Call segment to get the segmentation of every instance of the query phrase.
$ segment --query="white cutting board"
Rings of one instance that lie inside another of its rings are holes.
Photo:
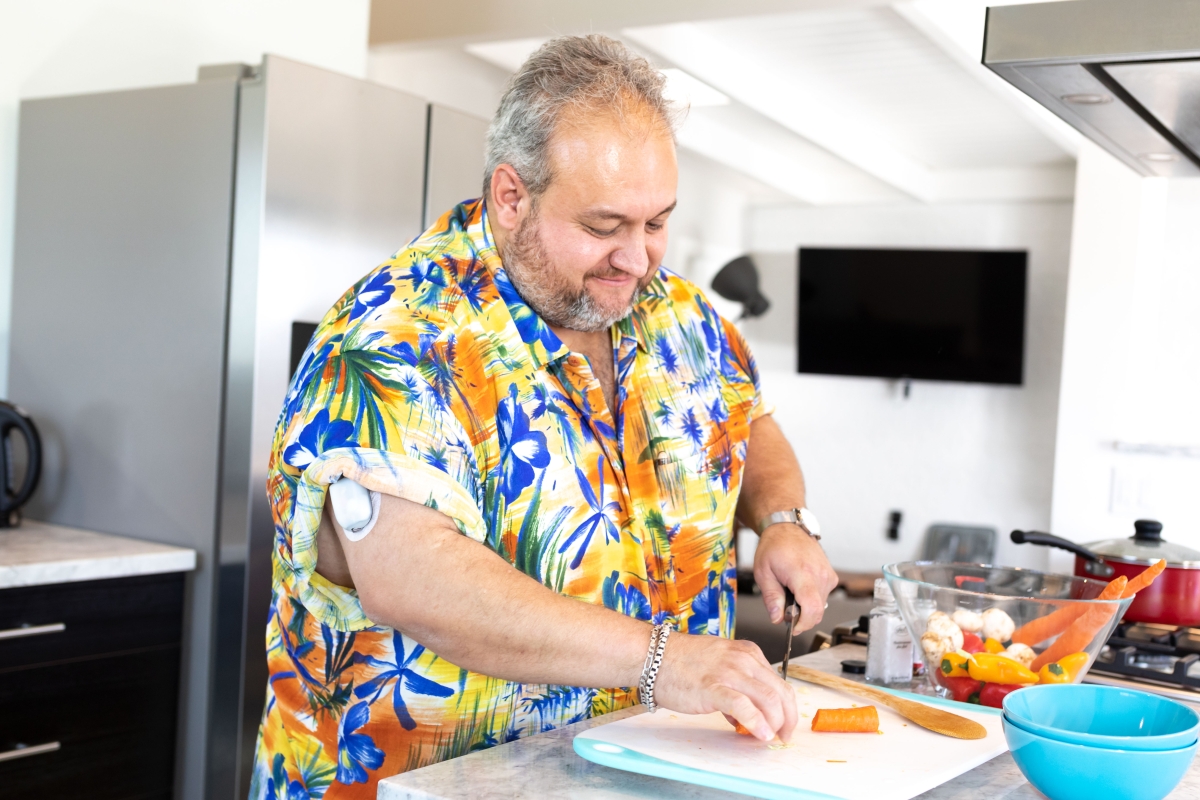
[[[791,748],[773,750],[755,738],[736,734],[721,714],[687,715],[661,710],[654,714],[642,714],[585,731],[576,738],[588,741],[586,747],[575,746],[580,755],[611,766],[653,774],[653,761],[620,758],[619,753],[626,750],[683,767],[687,772],[671,769],[664,776],[737,791],[739,787],[729,779],[748,781],[743,790],[761,796],[790,796],[763,790],[763,783],[801,792],[792,796],[824,796],[849,800],[905,800],[946,782],[1008,750],[998,710],[967,710],[962,705],[904,694],[908,698],[927,702],[981,723],[987,730],[986,739],[962,741],[928,731],[877,704],[882,734],[815,733],[810,730],[811,718],[819,708],[842,708],[871,703],[817,686],[792,683],[802,715]]]

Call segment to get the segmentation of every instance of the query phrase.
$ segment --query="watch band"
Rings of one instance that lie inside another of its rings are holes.
[[[782,523],[790,523],[800,527],[807,535],[820,542],[821,536],[814,532],[804,523],[801,509],[793,508],[770,514],[761,520],[758,526],[758,531],[760,535],[771,525]]]

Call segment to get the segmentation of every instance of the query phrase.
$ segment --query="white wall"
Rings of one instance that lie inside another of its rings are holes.
[[[509,77],[509,73],[464,51],[460,46],[418,48],[402,47],[377,47],[371,49],[368,64],[368,76],[371,80],[488,121],[492,118]]]
[[[1161,519],[1166,539],[1200,550],[1200,336],[1200,179],[1142,179],[1096,146],[1086,142],[1080,153],[1064,349],[1052,518],[1054,532],[1083,543],[1131,535],[1134,518]],[[1162,454],[1119,451],[1115,442],[1165,449]],[[1053,562],[1069,569],[1070,557],[1063,555]],[[1178,451],[1190,447],[1191,456]]]
[[[263,53],[269,52],[360,77],[366,74],[369,0],[65,0],[51,2],[0,1],[0,398],[7,393],[12,243],[15,195],[18,110],[20,98],[114,90],[194,81],[199,65],[229,62],[259,63]]]
[[[808,483],[808,501],[828,532],[823,544],[836,567],[872,571],[885,562],[917,557],[927,525],[937,522],[989,525],[999,529],[997,563],[1041,567],[1046,563],[1045,551],[1013,545],[1006,537],[1012,528],[1046,529],[1050,522],[1051,487],[1072,209],[1070,202],[1013,204],[903,205],[811,208],[778,206],[750,212],[749,245],[762,272],[764,290],[774,305],[765,317],[744,323],[744,330],[759,362],[767,399],[777,406],[776,416],[799,455]],[[1024,387],[1009,387],[914,381],[910,399],[904,399],[898,382],[876,379],[807,375],[795,373],[796,250],[800,245],[1005,249],[1027,249],[1030,255]],[[885,539],[889,511],[896,508],[904,514],[899,542]]]

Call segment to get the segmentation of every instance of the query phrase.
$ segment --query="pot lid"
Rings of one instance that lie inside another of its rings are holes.
[[[1134,523],[1135,532],[1133,537],[1107,540],[1085,545],[1090,551],[1107,559],[1150,564],[1164,558],[1170,567],[1190,569],[1200,569],[1200,552],[1182,545],[1170,543],[1162,539],[1162,523],[1151,520],[1139,520]]]

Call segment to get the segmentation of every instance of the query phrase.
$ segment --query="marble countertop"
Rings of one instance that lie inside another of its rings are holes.
[[[498,800],[510,798],[536,798],[582,800],[628,800],[636,798],[671,800],[732,800],[744,795],[604,767],[579,757],[571,747],[577,733],[645,711],[639,706],[381,780],[377,800]],[[922,800],[972,800],[979,798],[1010,800],[1045,800],[1044,796],[1027,782],[1007,752],[918,797]],[[847,644],[801,657],[798,661],[812,667],[840,674],[840,662],[846,658],[865,658],[865,647]],[[1200,759],[1198,759],[1168,800],[1200,797]]]
[[[197,563],[195,550],[125,537],[26,520],[17,529],[0,529],[0,589],[18,587],[193,570]]]

